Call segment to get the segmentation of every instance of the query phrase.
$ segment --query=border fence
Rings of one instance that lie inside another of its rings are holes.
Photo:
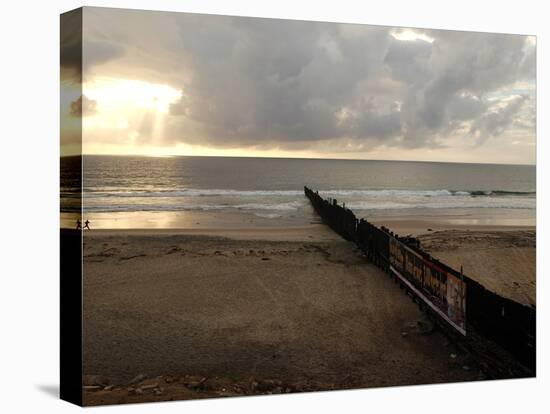
[[[477,282],[458,271],[446,265],[422,250],[418,239],[410,237],[401,237],[383,226],[378,227],[364,219],[357,219],[353,212],[333,199],[324,199],[317,193],[304,186],[304,192],[325,224],[345,239],[356,244],[371,262],[392,276],[407,292],[439,327],[478,358],[485,371],[494,378],[523,377],[534,376],[536,371],[536,311],[534,307],[521,304],[490,291]]]

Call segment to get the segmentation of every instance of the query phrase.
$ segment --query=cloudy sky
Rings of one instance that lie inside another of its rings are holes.
[[[83,152],[93,154],[288,156],[294,157],[424,160],[464,162],[534,163],[536,147],[535,38],[529,36],[395,28],[374,26],[96,8],[84,8],[82,90],[78,86],[80,80],[77,53],[66,52],[62,68],[63,154],[71,153],[77,135],[70,132],[83,112]],[[62,40],[62,48],[69,50],[75,43]]]

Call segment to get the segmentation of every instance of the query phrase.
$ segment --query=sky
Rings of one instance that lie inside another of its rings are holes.
[[[85,7],[83,14],[81,59],[78,50],[79,39],[67,35],[81,20],[66,18],[61,42],[62,54],[61,80],[62,156],[79,151],[80,124],[82,128],[82,152],[88,154],[263,156],[534,164],[536,160],[536,39],[531,36],[401,28],[378,26]]]

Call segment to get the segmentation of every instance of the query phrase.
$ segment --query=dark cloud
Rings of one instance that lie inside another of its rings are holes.
[[[125,50],[121,45],[102,40],[87,39],[84,45],[84,55],[85,57],[84,64],[88,70],[92,66],[102,64],[111,60],[117,59],[123,55]]]
[[[432,54],[432,43],[423,40],[411,41],[401,41],[394,38],[389,45],[383,62],[387,64],[391,71],[392,77],[413,87],[419,87],[429,80],[433,75],[433,69],[430,65],[430,58]]]
[[[515,117],[522,107],[530,98],[526,95],[513,97],[505,106],[489,112],[485,113],[474,122],[471,128],[471,132],[477,133],[479,138],[478,141],[479,145],[492,136],[497,136],[501,134],[515,121]]]
[[[535,46],[524,36],[429,30],[417,30],[410,40],[398,40],[391,28],[372,26],[168,13],[155,13],[147,20],[144,13],[94,9],[94,18],[87,21],[97,26],[101,36],[94,36],[92,30],[86,41],[90,65],[120,59],[120,67],[136,66],[152,80],[169,82],[182,90],[182,99],[171,106],[165,138],[167,144],[179,142],[226,147],[258,146],[284,148],[308,147],[317,142],[351,142],[359,149],[381,144],[409,148],[445,146],[447,138],[459,133],[475,134],[478,143],[499,136],[512,127],[525,129],[533,133],[534,106],[524,106],[529,97],[511,98],[513,85],[519,82],[533,82],[535,74]],[[106,14],[117,16],[109,20],[110,28],[101,24]],[[152,34],[158,45],[153,48],[143,46],[150,44]],[[145,135],[147,128],[140,128],[140,134]]]
[[[83,95],[82,95],[70,104],[70,108],[69,113],[71,116],[78,117],[92,115],[96,113],[97,107],[97,102],[94,100],[92,100]]]
[[[429,46],[423,41],[408,42],[398,41],[399,49],[390,48],[386,62],[390,65],[395,76],[407,85],[408,92],[405,98],[403,108],[406,119],[404,127],[406,131],[404,142],[412,146],[427,144],[433,145],[433,137],[438,136],[440,140],[462,126],[464,122],[479,123],[479,119],[488,117],[489,105],[486,99],[487,94],[506,87],[519,80],[528,79],[531,74],[527,62],[532,60],[532,56],[524,52],[526,38],[522,36],[443,31],[425,31],[435,40]],[[504,133],[504,128],[491,131],[492,137]],[[480,133],[489,133],[484,128]]]
[[[363,103],[366,97],[358,92],[363,82],[379,69],[384,57],[385,44],[389,41],[387,29],[371,27],[356,27],[352,30],[324,23],[215,17],[205,36],[200,35],[206,30],[202,16],[192,16],[181,23],[183,53],[187,57],[186,66],[193,74],[192,79],[183,89],[182,101],[172,106],[172,115],[184,115],[204,126],[206,139],[218,144],[235,145],[256,144],[259,139],[275,142],[302,141],[307,142],[343,136],[350,134],[362,137],[369,131],[382,137],[395,130],[395,125],[386,109],[377,107],[377,102],[371,101],[367,108]],[[353,116],[345,123],[337,116],[349,105],[355,106]]]
[[[84,32],[83,21],[83,9],[81,8],[63,14],[61,17],[60,42],[60,59],[62,80],[78,83],[82,82],[83,67],[88,72],[92,67],[120,57],[124,54],[125,48],[109,39],[105,40],[100,38],[95,39]]]
[[[60,20],[60,54],[61,76],[61,80],[77,83],[81,83],[82,73],[82,9],[78,9],[62,14]]]

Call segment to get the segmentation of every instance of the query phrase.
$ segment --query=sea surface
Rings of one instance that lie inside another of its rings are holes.
[[[84,170],[83,183],[83,214],[94,217],[127,217],[141,213],[209,213],[219,215],[237,213],[240,217],[278,222],[308,223],[315,216],[303,192],[304,185],[319,191],[322,195],[336,199],[355,211],[358,217],[393,215],[438,214],[465,214],[469,211],[482,209],[500,215],[521,211],[523,215],[535,217],[536,197],[536,166],[421,162],[218,157],[150,157],[84,156],[82,160]],[[79,209],[78,199],[75,195],[76,182],[67,171],[68,159],[62,159],[62,181],[61,196],[62,212],[73,212]]]

